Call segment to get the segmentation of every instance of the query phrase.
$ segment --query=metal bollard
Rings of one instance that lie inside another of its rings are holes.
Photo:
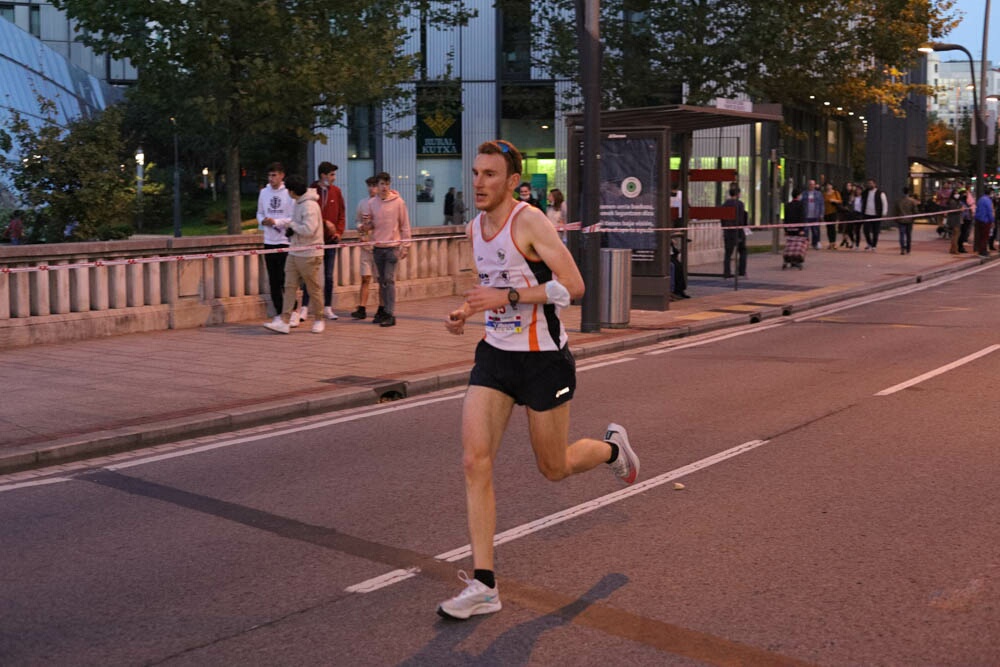
[[[631,249],[601,248],[600,253],[601,283],[601,296],[600,319],[602,327],[613,328],[628,328],[630,319],[632,283]]]

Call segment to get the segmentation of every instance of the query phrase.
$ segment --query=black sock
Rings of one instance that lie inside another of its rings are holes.
[[[496,585],[495,580],[495,575],[493,570],[475,569],[474,572],[474,578],[490,588],[495,588]]]
[[[610,457],[607,462],[608,464],[612,463],[617,460],[619,453],[619,447],[615,444],[611,442],[606,441],[612,449],[612,453]]]

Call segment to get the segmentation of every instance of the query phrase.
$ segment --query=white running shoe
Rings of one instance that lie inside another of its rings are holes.
[[[311,329],[311,333],[322,333],[325,329],[325,322],[321,319],[317,319],[314,323]]]
[[[290,333],[290,328],[289,324],[283,321],[281,317],[276,317],[273,321],[265,324],[264,326],[268,329],[277,333],[288,334]]]
[[[639,460],[630,445],[625,428],[618,424],[612,423],[608,425],[604,441],[618,445],[618,457],[609,464],[613,472],[626,484],[631,484],[635,482],[638,476],[640,465]]]
[[[339,319],[337,315],[333,310],[332,307],[326,307],[324,310],[324,318],[331,320],[335,320]]]
[[[456,596],[441,603],[436,612],[443,617],[462,620],[467,619],[471,616],[499,612],[502,607],[497,587],[490,588],[478,580],[469,578],[465,571],[459,571],[458,576],[466,585],[465,589]]]
[[[300,321],[305,321],[308,317],[309,313],[309,309],[307,306],[303,306],[300,308],[299,315]]]
[[[293,311],[290,316],[290,319],[287,325],[292,328],[298,327],[300,323],[300,316],[298,311]]]

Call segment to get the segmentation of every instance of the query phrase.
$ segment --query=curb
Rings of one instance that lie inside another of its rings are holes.
[[[369,387],[334,390],[305,398],[285,399],[225,410],[212,410],[190,416],[71,436],[51,441],[40,447],[28,445],[0,453],[0,475],[99,456],[135,450],[185,439],[275,423],[292,418],[312,416],[425,394],[465,385],[471,366],[457,364],[454,369],[422,374]],[[955,266],[936,267],[911,276],[853,288],[778,306],[763,306],[702,321],[575,345],[572,352],[578,360],[615,353],[708,332],[787,316],[811,309],[899,288],[975,268],[991,260],[977,257],[978,261]]]

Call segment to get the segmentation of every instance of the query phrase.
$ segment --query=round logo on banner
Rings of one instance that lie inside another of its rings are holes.
[[[634,198],[640,195],[642,191],[642,183],[637,177],[627,177],[622,182],[621,187],[621,191],[624,196],[630,198]]]

